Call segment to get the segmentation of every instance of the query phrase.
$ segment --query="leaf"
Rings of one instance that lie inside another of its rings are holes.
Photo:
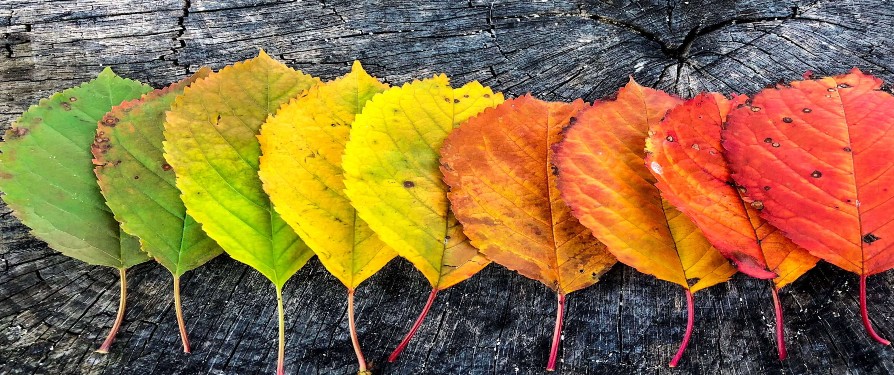
[[[704,93],[671,110],[661,122],[653,125],[646,146],[647,156],[645,161],[658,181],[657,185],[663,196],[697,225],[712,245],[735,264],[739,271],[757,278],[773,280],[773,294],[777,313],[777,337],[780,359],[784,359],[786,355],[783,337],[781,307],[778,303],[777,290],[801,276],[816,264],[817,259],[789,240],[777,229],[759,217],[760,205],[745,201],[741,190],[734,184],[721,144],[721,128],[730,110],[745,102],[747,97],[739,96],[730,101],[718,93]]]
[[[447,190],[438,167],[438,151],[450,131],[468,118],[503,101],[503,96],[476,82],[471,82],[458,89],[451,88],[445,74],[428,79],[414,82],[390,89],[372,99],[355,119],[342,163],[345,173],[345,192],[360,216],[387,245],[414,264],[432,285],[433,291],[414,328],[389,359],[394,360],[421,322],[436,293],[472,276],[489,263],[468,241],[449,209]]]
[[[693,318],[692,294],[702,289],[728,280],[735,270],[722,255],[711,246],[697,227],[664,199],[654,184],[655,180],[644,164],[644,147],[648,129],[660,121],[666,112],[680,104],[681,100],[660,91],[642,87],[632,80],[618,92],[616,100],[599,102],[578,114],[576,122],[569,128],[556,156],[559,173],[559,190],[575,216],[622,262],[642,272],[679,285],[686,291],[689,314],[686,334],[678,352],[670,364],[674,368],[681,357],[691,333]]]
[[[165,112],[170,108],[172,102],[190,84],[209,75],[211,70],[204,67],[191,77],[166,88],[153,91],[136,100],[125,102],[115,107],[100,120],[92,148],[98,182],[107,203],[125,231],[140,238],[142,249],[172,273],[174,280],[174,294],[175,308],[185,353],[190,352],[189,343],[184,324],[181,305],[179,281],[184,272],[197,268],[221,253],[219,246],[207,236],[198,224],[186,214],[186,210],[180,198],[180,191],[176,188],[174,172],[164,159],[162,148]]]
[[[374,95],[384,91],[389,87],[363,71],[359,62],[355,62],[351,73],[338,79],[313,87],[303,96],[284,106],[262,126],[260,139],[262,152],[260,163],[260,176],[276,210],[316,254],[326,269],[348,288],[349,305],[353,306],[354,290],[365,280],[377,272],[397,254],[381,241],[363,220],[356,218],[356,212],[345,194],[341,161],[354,118]],[[367,371],[353,323],[353,310],[349,315],[351,333],[360,364],[360,372]]]
[[[883,81],[854,69],[848,74],[814,80],[797,81],[761,91],[750,103],[731,112],[723,136],[736,182],[743,186],[754,203],[763,207],[760,215],[814,255],[846,270],[860,275],[861,310],[864,324],[870,336],[887,346],[889,342],[875,333],[869,321],[865,300],[866,277],[894,268],[894,226],[889,216],[894,204],[894,192],[888,188],[894,180],[894,170],[889,168],[894,148],[894,139],[886,135],[894,126],[894,97],[881,89]]]
[[[140,249],[137,239],[122,232],[100,193],[92,168],[90,146],[95,135],[97,123],[111,107],[125,100],[137,98],[152,88],[136,81],[120,78],[107,67],[94,80],[52,95],[26,111],[5,134],[5,141],[0,147],[0,188],[5,194],[4,199],[18,219],[31,229],[32,234],[63,254],[90,264],[117,268],[121,277],[121,296],[118,318],[111,332],[99,351],[107,352],[123,319],[126,293],[125,269],[149,259]]]
[[[275,284],[280,316],[280,350],[277,372],[284,373],[284,322],[281,293],[285,282],[301,268],[313,254],[273,209],[258,176],[260,149],[257,135],[267,116],[289,100],[317,84],[319,80],[285,66],[261,51],[258,57],[229,66],[187,87],[182,96],[177,97],[166,117],[164,150],[166,158],[175,171],[177,184],[188,212],[202,227],[231,257],[256,269]]]
[[[450,188],[448,196],[456,216],[473,244],[491,260],[545,284],[558,294],[557,324],[547,370],[554,371],[566,295],[594,284],[615,263],[615,259],[595,237],[573,217],[567,205],[561,200],[552,163],[553,153],[552,147],[561,140],[561,132],[574,114],[588,106],[580,98],[572,103],[547,103],[525,95],[488,110],[464,123],[448,137],[441,151],[441,169]]]

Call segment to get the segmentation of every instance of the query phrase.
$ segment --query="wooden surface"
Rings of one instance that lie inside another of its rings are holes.
[[[485,2],[393,1],[387,6],[350,1],[90,0],[70,1],[0,0],[0,122],[4,127],[38,99],[93,77],[106,64],[118,73],[160,87],[208,64],[215,68],[255,55],[260,47],[290,65],[326,79],[346,73],[352,60],[361,59],[370,72],[394,84],[444,71],[458,84],[475,79],[513,96],[530,91],[543,99],[594,99],[611,94],[632,74],[639,82],[688,96],[700,89],[750,93],[776,81],[796,79],[808,69],[821,74],[842,73],[855,65],[894,82],[894,3],[883,0],[774,1],[754,0],[553,2],[549,1]],[[171,302],[170,275],[151,262],[131,269],[130,309],[119,337],[108,356],[94,353],[113,320],[117,303],[117,278],[114,270],[88,266],[55,253],[0,207],[0,374],[271,374],[275,363],[276,313],[272,286],[258,273],[224,256],[183,278],[185,310],[195,353],[182,355]],[[696,330],[680,369],[665,367],[681,339],[685,322],[684,296],[679,288],[618,265],[597,285],[570,295],[559,368],[564,374],[660,374],[894,373],[894,349],[873,343],[865,334],[858,315],[857,277],[823,264],[783,291],[790,358],[782,363],[776,357],[769,285],[740,276],[696,296]],[[542,285],[494,265],[441,295],[424,327],[396,365],[384,361],[412,322],[428,294],[427,283],[406,261],[396,260],[359,289],[357,296],[360,339],[376,374],[543,374],[555,312],[555,297]],[[291,374],[350,374],[357,365],[347,335],[345,291],[314,259],[286,286],[287,368]],[[894,274],[870,277],[869,298],[872,319],[882,336],[894,337]]]

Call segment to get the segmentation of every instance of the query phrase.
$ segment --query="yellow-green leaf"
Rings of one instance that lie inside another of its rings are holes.
[[[284,283],[313,256],[311,251],[273,209],[258,176],[260,146],[257,137],[261,124],[280,106],[318,83],[318,79],[292,69],[274,60],[262,51],[258,57],[229,66],[190,86],[176,99],[166,117],[164,148],[167,160],[175,171],[177,184],[188,212],[231,257],[254,268],[274,283],[278,297],[280,317],[280,353],[278,370],[283,371],[284,333],[281,294]]]

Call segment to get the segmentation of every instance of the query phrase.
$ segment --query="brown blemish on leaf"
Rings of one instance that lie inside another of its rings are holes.
[[[793,119],[789,117],[783,117],[782,120],[784,123],[792,123],[793,121]]]
[[[754,201],[750,203],[751,207],[757,210],[762,210],[764,207],[764,205],[762,201]]]
[[[802,111],[802,112],[807,113],[811,113],[812,111],[812,109],[808,108],[804,108]]]
[[[165,171],[170,171],[172,168],[170,164],[165,163],[160,167]]]
[[[411,181],[404,181],[403,184],[404,187],[407,188],[411,188],[415,187],[415,183]]]
[[[71,110],[71,106],[70,104],[66,102],[62,102],[60,105],[64,111],[69,111]]]
[[[816,170],[811,173],[811,177],[815,178],[819,178],[823,175],[822,174],[820,171]]]
[[[6,135],[8,140],[20,138],[28,134],[30,131],[29,129],[20,127],[15,127],[7,131]]]
[[[102,124],[108,126],[108,127],[112,127],[116,126],[119,121],[120,120],[116,117],[112,115],[106,114],[108,115],[104,116],[102,120]]]

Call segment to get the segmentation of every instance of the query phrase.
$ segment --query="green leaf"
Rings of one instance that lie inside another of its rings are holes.
[[[162,149],[164,134],[164,116],[173,101],[191,83],[208,75],[211,69],[204,68],[190,78],[147,94],[138,100],[126,102],[114,108],[100,122],[93,148],[96,166],[95,170],[103,195],[124,230],[140,238],[144,249],[176,277],[207,262],[222,251],[202,230],[200,226],[187,214],[175,184],[175,175],[170,165],[165,161]]]
[[[171,272],[174,278],[174,294],[175,308],[185,353],[190,351],[181,305],[179,281],[182,274],[198,267],[220,254],[222,250],[187,213],[175,184],[175,175],[170,165],[165,161],[162,149],[164,136],[164,116],[176,97],[182,94],[185,88],[197,80],[208,76],[212,70],[203,68],[191,77],[168,87],[150,92],[138,100],[129,101],[113,108],[99,124],[93,147],[95,170],[101,190],[114,214],[125,231],[140,238],[142,249]]]
[[[4,199],[22,223],[30,227],[33,234],[57,251],[90,264],[124,269],[149,259],[140,251],[138,241],[120,230],[119,225],[106,205],[95,178],[90,147],[96,133],[97,122],[114,106],[125,100],[134,99],[151,90],[149,86],[119,77],[107,67],[97,78],[78,87],[65,90],[41,101],[24,113],[6,133],[4,142],[0,148],[0,188],[5,194]]]

